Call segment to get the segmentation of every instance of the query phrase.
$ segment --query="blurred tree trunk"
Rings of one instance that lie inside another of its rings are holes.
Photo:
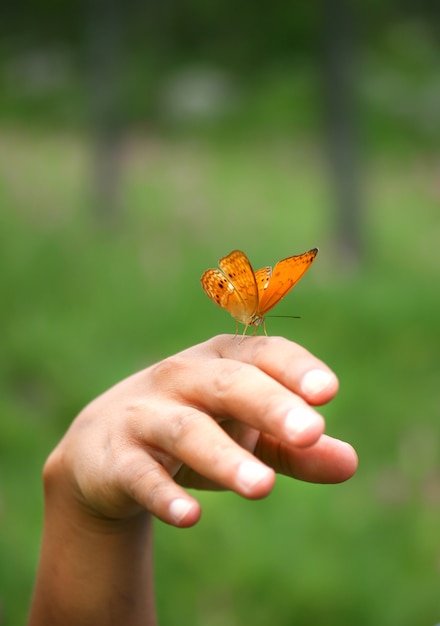
[[[360,264],[363,251],[363,238],[362,234],[363,220],[363,206],[360,182],[360,172],[356,88],[358,73],[358,58],[357,35],[355,19],[355,8],[349,0],[335,0],[329,3],[324,0],[322,4],[324,53],[323,58],[323,74],[325,119],[327,134],[327,149],[334,191],[337,247],[343,260],[353,266]]]
[[[124,62],[124,20],[126,8],[117,0],[108,0],[104,2],[95,0],[86,5],[88,9],[89,55],[89,87],[91,115],[92,167],[91,177],[93,208],[100,223],[110,225],[122,220],[121,191],[123,128],[122,81]]]

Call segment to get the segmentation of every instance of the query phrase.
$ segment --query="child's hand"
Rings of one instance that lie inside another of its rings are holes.
[[[236,336],[219,336],[164,360],[124,380],[89,404],[76,419],[45,465],[46,483],[57,485],[57,476],[62,476],[64,500],[71,498],[95,516],[121,520],[131,518],[145,509],[165,522],[183,527],[195,524],[200,517],[200,504],[183,487],[232,490],[247,498],[263,498],[272,490],[276,471],[306,481],[331,483],[347,480],[357,469],[357,456],[350,445],[323,435],[324,423],[322,416],[311,407],[328,401],[337,393],[338,381],[329,368],[299,345],[279,337],[246,337],[241,343]]]

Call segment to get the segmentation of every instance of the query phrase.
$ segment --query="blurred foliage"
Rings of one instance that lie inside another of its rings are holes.
[[[207,300],[197,281],[204,270],[235,247],[243,248],[257,267],[319,245],[319,257],[307,277],[279,307],[278,313],[301,315],[301,320],[268,319],[268,331],[298,341],[329,363],[340,376],[341,393],[324,411],[329,433],[352,442],[360,454],[357,477],[341,486],[313,486],[280,478],[272,495],[262,502],[247,502],[231,494],[201,494],[204,513],[197,527],[182,532],[156,523],[156,565],[159,612],[162,623],[202,626],[336,624],[424,626],[440,621],[438,519],[440,510],[439,419],[440,263],[435,251],[440,235],[438,164],[440,95],[435,7],[427,4],[361,2],[357,13],[359,60],[355,76],[363,163],[365,258],[361,268],[344,265],[336,251],[331,187],[322,150],[322,89],[319,58],[322,32],[319,5],[305,4],[256,9],[255,3],[135,3],[121,13],[116,99],[125,133],[119,147],[123,211],[119,224],[97,224],[93,203],[93,139],[90,134],[93,39],[99,14],[81,12],[77,3],[9,3],[1,21],[0,70],[0,271],[2,347],[0,351],[0,489],[1,541],[0,601],[5,626],[25,622],[38,555],[42,508],[40,472],[45,458],[83,404],[129,373],[214,334],[235,331],[234,320]]]
[[[258,131],[281,135],[288,133],[319,137],[322,130],[323,85],[322,80],[324,45],[327,27],[320,3],[275,4],[268,13],[265,4],[252,2],[230,3],[175,2],[122,4],[116,0],[107,3],[105,11],[97,1],[84,7],[73,1],[57,5],[40,1],[31,5],[9,4],[0,24],[0,118],[7,123],[22,123],[88,129],[93,121],[94,96],[107,90],[110,69],[113,101],[110,106],[119,123],[128,128],[160,128],[164,131],[201,130],[236,136]],[[364,146],[378,150],[395,146],[395,150],[410,149],[415,140],[437,150],[439,143],[440,89],[437,70],[439,51],[436,4],[412,3],[386,4],[364,0],[355,5],[339,0],[338,5],[350,7],[353,25],[353,81],[358,95],[361,133]]]

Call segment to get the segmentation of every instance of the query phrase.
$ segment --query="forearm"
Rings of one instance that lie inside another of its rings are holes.
[[[68,626],[72,625],[109,626],[124,624],[128,626],[156,626],[153,589],[152,556],[152,516],[148,513],[143,513],[132,519],[111,521],[92,516],[80,506],[72,507],[65,499],[61,489],[46,490],[45,518],[40,561],[28,626]]]

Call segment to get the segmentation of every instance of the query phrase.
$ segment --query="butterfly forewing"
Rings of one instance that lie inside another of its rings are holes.
[[[305,273],[313,262],[319,250],[315,248],[305,253],[287,258],[277,263],[273,269],[267,284],[261,289],[265,268],[256,272],[257,282],[259,286],[259,306],[258,313],[263,316],[272,308],[289,292]]]

